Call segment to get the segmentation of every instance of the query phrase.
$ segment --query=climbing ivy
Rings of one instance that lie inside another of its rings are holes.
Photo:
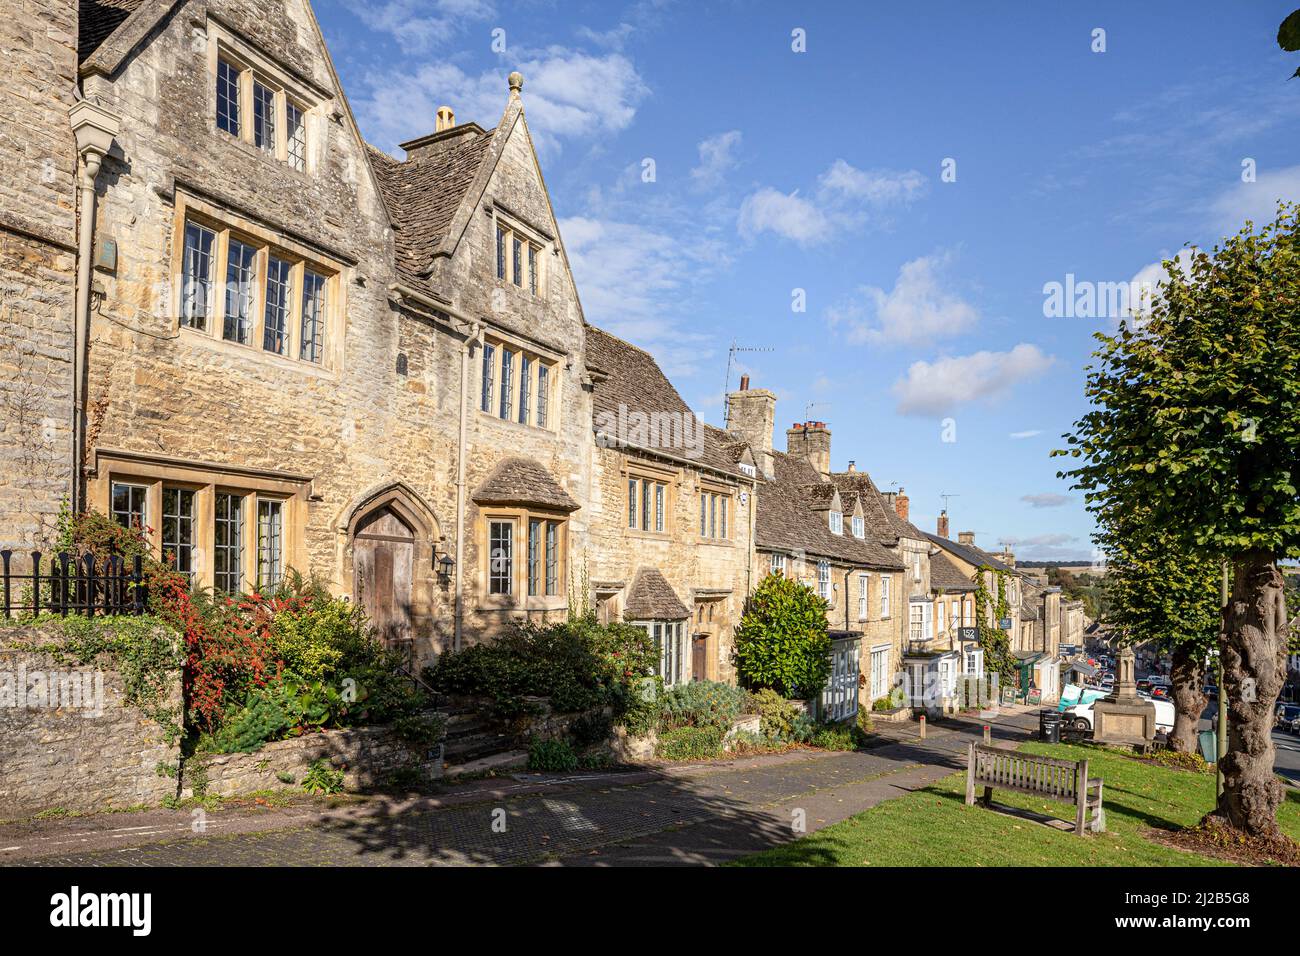
[[[1009,636],[996,623],[1001,619],[1010,615],[1010,608],[1006,595],[1006,579],[1008,572],[983,564],[976,571],[972,580],[975,585],[976,618],[986,668],[998,674],[1001,680],[1012,683],[1016,677],[1017,662],[1011,651]],[[996,584],[996,600],[989,592],[986,582],[985,572],[992,573]],[[992,623],[989,614],[990,603],[993,607]]]

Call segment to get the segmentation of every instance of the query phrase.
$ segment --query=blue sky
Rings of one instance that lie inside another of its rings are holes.
[[[1285,81],[1298,63],[1276,48],[1276,28],[1296,2],[1175,2],[1062,4],[1030,3],[818,3],[796,13],[779,3],[398,1],[366,4],[319,0],[316,10],[364,136],[383,149],[432,130],[435,107],[449,103],[460,120],[494,126],[506,104],[506,74],[523,71],[525,107],[589,321],[652,351],[699,414],[720,425],[729,344],[773,349],[740,355],[742,370],[778,395],[778,449],[790,424],[807,416],[831,425],[835,468],[853,459],[883,487],[905,486],[915,523],[930,531],[947,492],[954,531],[971,528],[986,548],[1009,540],[1021,559],[1090,557],[1092,521],[1048,454],[1084,409],[1083,382],[1094,330],[1114,328],[1114,315],[1048,317],[1044,307],[1046,283],[1152,280],[1158,262],[1188,244],[1208,245],[1249,217],[1267,217],[1278,198],[1300,199],[1300,81]],[[795,52],[794,30],[803,30],[805,52]]]

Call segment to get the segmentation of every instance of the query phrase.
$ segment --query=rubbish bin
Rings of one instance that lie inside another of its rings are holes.
[[[1040,740],[1049,743],[1060,743],[1062,715],[1056,710],[1042,710],[1040,714]]]
[[[1207,730],[1198,732],[1198,741],[1201,755],[1207,764],[1213,764],[1217,762],[1217,733],[1213,730]]]

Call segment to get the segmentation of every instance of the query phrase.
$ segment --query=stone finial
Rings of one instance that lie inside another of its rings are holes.
[[[455,127],[455,115],[453,110],[449,106],[443,105],[438,108],[435,115],[435,131],[439,132]]]
[[[509,74],[508,80],[509,88],[512,93],[517,93],[521,92],[523,85],[523,76],[519,71],[514,71]]]

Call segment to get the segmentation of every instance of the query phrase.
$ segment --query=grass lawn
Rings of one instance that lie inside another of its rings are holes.
[[[1196,823],[1214,805],[1215,775],[1168,769],[1090,746],[1027,743],[1022,751],[1072,760],[1089,758],[1089,777],[1103,777],[1107,833],[1083,837],[977,806],[965,807],[965,772],[957,773],[928,788],[894,799],[791,843],[736,861],[737,866],[1203,866],[1225,865],[1222,861],[1163,846],[1145,837],[1150,829],[1171,829]],[[993,801],[1074,821],[1074,806],[995,789]],[[1282,827],[1292,838],[1300,838],[1300,794],[1290,787],[1278,817]]]

